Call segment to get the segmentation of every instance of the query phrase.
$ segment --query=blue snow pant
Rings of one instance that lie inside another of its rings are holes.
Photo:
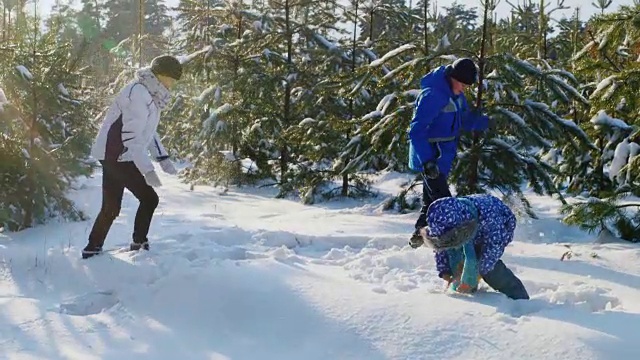
[[[509,269],[505,265],[502,260],[498,260],[494,268],[488,273],[482,276],[483,280],[492,288],[497,291],[502,293],[512,299],[529,299],[529,296],[521,280]]]

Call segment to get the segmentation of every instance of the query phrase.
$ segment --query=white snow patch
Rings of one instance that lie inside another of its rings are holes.
[[[590,95],[590,99],[594,99],[595,98],[604,90],[614,84],[615,79],[617,79],[619,75],[612,75],[608,77],[599,82],[596,87],[592,94]]]
[[[630,130],[633,128],[627,124],[627,123],[620,119],[614,118],[608,115],[605,110],[599,110],[598,113],[589,121],[597,127],[607,126],[618,130]]]
[[[9,104],[9,102],[2,88],[0,88],[0,111],[3,111],[4,107],[3,109],[4,106]]]
[[[404,52],[415,48],[416,46],[412,44],[406,44],[399,46],[399,47],[388,52],[382,57],[373,61],[368,65],[371,67],[376,67],[380,66],[386,62],[390,59]]]
[[[70,94],[66,88],[62,83],[59,83],[57,87],[58,87],[58,89],[63,96],[70,97]]]
[[[33,76],[31,72],[23,65],[17,65],[16,68],[23,78],[27,79],[28,80],[32,80],[33,78]]]
[[[618,144],[615,149],[614,156],[610,168],[609,173],[609,177],[611,181],[618,175],[620,170],[627,164],[627,160],[630,154],[630,146],[628,138],[626,138]]]
[[[200,50],[194,52],[190,54],[176,56],[176,57],[181,64],[187,64],[192,61],[197,57],[202,54],[206,53],[212,50],[212,46],[208,45]]]
[[[312,118],[305,118],[297,125],[301,127],[302,127],[310,125],[317,122],[316,121],[316,120]]]

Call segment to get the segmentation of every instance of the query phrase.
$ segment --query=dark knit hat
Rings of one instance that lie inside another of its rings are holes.
[[[447,67],[447,73],[450,77],[467,85],[473,85],[477,80],[478,69],[472,59],[466,58],[460,58],[455,61]]]
[[[168,55],[163,55],[157,57],[152,60],[151,67],[151,71],[156,75],[162,75],[167,76],[176,80],[180,80],[182,73],[182,64],[175,57]]]

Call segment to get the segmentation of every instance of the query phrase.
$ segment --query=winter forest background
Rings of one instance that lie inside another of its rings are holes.
[[[103,112],[115,91],[131,79],[134,70],[161,53],[179,54],[187,69],[159,131],[175,159],[190,164],[181,177],[193,187],[200,184],[276,186],[280,197],[297,197],[307,205],[338,197],[374,196],[368,185],[368,175],[381,171],[407,171],[407,131],[420,78],[433,68],[463,56],[476,58],[481,70],[480,85],[467,93],[470,103],[485,110],[496,122],[490,132],[465,136],[451,179],[459,194],[497,192],[535,217],[525,198],[526,190],[552,196],[562,203],[566,222],[593,231],[607,230],[628,241],[640,241],[640,218],[634,198],[640,194],[640,120],[640,1],[619,7],[610,0],[594,0],[587,19],[584,10],[545,0],[456,2],[445,6],[431,0],[342,0],[338,1],[282,0],[253,1],[183,0],[173,9],[161,0],[95,0],[57,1],[45,17],[37,1],[1,0],[2,16],[0,27],[0,227],[17,231],[46,221],[54,215],[76,220],[84,217],[64,195],[78,176],[90,175],[96,165],[87,157]],[[420,182],[419,177],[386,203],[388,211],[413,211],[419,206]],[[508,16],[498,16],[496,9],[506,5]]]

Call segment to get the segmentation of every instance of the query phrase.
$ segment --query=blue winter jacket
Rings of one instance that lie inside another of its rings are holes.
[[[488,118],[478,113],[469,110],[464,94],[455,96],[445,75],[445,66],[441,66],[424,76],[421,80],[421,91],[416,100],[413,117],[409,129],[409,167],[415,171],[423,171],[423,164],[432,160],[436,160],[441,174],[448,176],[456,155],[459,135],[461,129],[468,131],[474,130],[481,131],[486,129],[488,124]],[[437,154],[437,146],[440,146],[440,158]]]
[[[516,224],[516,219],[514,214],[504,203],[494,196],[482,194],[465,196],[474,204],[478,212],[478,230],[472,242],[481,250],[476,254],[479,260],[479,274],[484,275],[491,271],[504,252],[506,246],[512,241]],[[445,197],[437,200],[431,204],[427,214],[427,231],[430,236],[439,236],[445,232],[471,219],[473,215],[467,205],[454,197]],[[435,251],[436,266],[440,277],[445,273],[453,274],[445,251]]]

